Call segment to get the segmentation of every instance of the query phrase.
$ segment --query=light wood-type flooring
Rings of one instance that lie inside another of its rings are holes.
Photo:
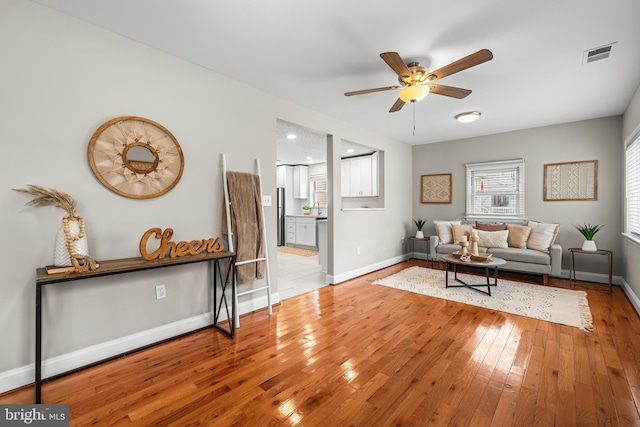
[[[71,404],[71,425],[216,426],[438,426],[640,426],[640,319],[619,286],[609,294],[605,285],[581,284],[576,288],[587,291],[595,327],[593,332],[378,286],[370,283],[412,265],[426,266],[425,261],[410,260],[335,286],[329,286],[284,300],[269,317],[265,310],[242,316],[236,339],[230,339],[210,328],[44,384],[43,402]],[[33,386],[0,396],[0,403],[33,403]],[[550,285],[569,288],[568,281],[551,278]]]

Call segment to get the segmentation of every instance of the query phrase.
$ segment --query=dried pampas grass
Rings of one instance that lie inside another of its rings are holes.
[[[77,216],[76,211],[77,202],[69,194],[53,189],[49,189],[34,185],[28,185],[28,188],[24,189],[13,189],[16,191],[24,193],[32,197],[32,198],[27,204],[35,207],[50,206],[55,206],[61,208],[66,211],[69,216]]]

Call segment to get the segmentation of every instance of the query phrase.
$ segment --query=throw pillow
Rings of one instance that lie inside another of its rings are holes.
[[[507,230],[507,224],[503,223],[488,223],[484,222],[476,221],[476,226],[474,227],[478,230],[489,231],[496,231]]]
[[[527,242],[531,231],[530,227],[522,225],[511,225],[511,224],[507,226],[508,228],[508,246],[523,249],[527,249]]]
[[[458,225],[456,224],[452,224],[452,229],[453,239],[452,243],[459,243],[462,239],[463,235],[469,237],[473,228],[471,224],[462,224]]]
[[[509,232],[508,230],[494,231],[490,231],[478,230],[478,246],[482,247],[491,248],[507,248],[508,246],[507,240]]]
[[[527,248],[537,250],[548,253],[556,238],[560,223],[543,223],[535,221],[529,221],[527,225],[531,228],[531,232],[527,241]]]
[[[453,239],[452,224],[460,225],[461,221],[451,221],[433,220],[439,240],[440,244],[445,244],[452,243]]]

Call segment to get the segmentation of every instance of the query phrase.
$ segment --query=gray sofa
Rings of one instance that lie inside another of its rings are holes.
[[[504,266],[500,266],[500,269],[543,275],[543,284],[548,284],[548,275],[559,277],[561,276],[562,257],[562,247],[558,244],[553,244],[548,253],[532,249],[523,249],[510,247],[506,248],[491,248],[479,247],[477,252],[490,253],[494,256],[503,259],[508,262]],[[440,244],[438,236],[430,236],[429,244],[430,246],[430,259],[440,261],[443,254],[450,254],[460,250],[460,245],[454,243],[448,244]]]

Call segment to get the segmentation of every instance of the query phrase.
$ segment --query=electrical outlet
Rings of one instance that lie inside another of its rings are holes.
[[[356,254],[359,255],[360,255],[360,247],[357,247],[356,250]]]
[[[161,299],[166,297],[166,288],[164,284],[160,284],[162,285],[157,285],[155,289],[156,291],[156,300]]]
[[[268,206],[272,206],[272,197],[269,195],[264,195],[262,196],[263,200],[263,206],[268,207]]]

